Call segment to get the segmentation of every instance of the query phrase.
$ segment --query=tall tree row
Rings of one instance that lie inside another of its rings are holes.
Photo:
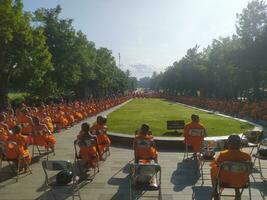
[[[111,51],[106,48],[96,48],[94,43],[88,40],[85,34],[74,29],[71,19],[61,19],[60,14],[61,10],[60,5],[52,9],[38,9],[34,13],[24,12],[22,0],[0,0],[0,110],[6,109],[8,105],[8,94],[10,90],[26,92],[41,99],[56,98],[67,96],[82,98],[90,96],[101,97],[108,95],[122,93],[128,89],[129,78],[126,73],[117,67],[116,63]]]
[[[161,90],[173,95],[179,94],[183,95],[202,96],[213,98],[235,99],[241,97],[245,97],[254,100],[258,100],[266,97],[267,79],[267,7],[265,2],[261,0],[255,0],[247,4],[246,8],[243,9],[242,13],[237,15],[236,28],[236,35],[229,37],[216,39],[206,48],[200,51],[198,46],[189,49],[184,57],[166,69],[164,73],[154,74],[150,80],[152,89],[157,90]]]

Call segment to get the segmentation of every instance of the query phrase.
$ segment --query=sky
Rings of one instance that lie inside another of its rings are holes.
[[[93,41],[97,48],[104,47],[111,49],[118,65],[120,52],[120,68],[124,70],[129,69],[132,75],[139,78],[152,75],[153,71],[159,72],[163,71],[169,66],[183,57],[188,49],[193,47],[197,44],[202,49],[208,46],[213,40],[221,36],[223,37],[230,36],[236,32],[236,14],[242,12],[242,9],[246,7],[249,0],[24,0],[24,10],[33,11],[41,7],[52,8],[59,4],[62,8],[62,13],[60,17],[74,19],[73,24],[76,30],[80,30],[87,35],[88,40]]]

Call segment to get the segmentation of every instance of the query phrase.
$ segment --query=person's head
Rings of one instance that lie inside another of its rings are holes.
[[[8,115],[14,115],[14,110],[11,108],[9,108],[8,111]]]
[[[0,122],[5,122],[6,118],[6,117],[5,113],[0,113]]]
[[[97,118],[97,124],[103,124],[103,118],[100,114]]]
[[[40,123],[40,122],[39,118],[34,116],[33,118],[32,116],[32,120],[34,124],[35,125],[39,125]]]
[[[141,133],[148,133],[150,128],[148,124],[142,124],[140,129]]]
[[[241,148],[241,140],[239,136],[237,135],[230,135],[228,138],[227,143],[228,149],[235,150],[237,150]]]
[[[107,116],[104,115],[102,118],[103,118],[103,123],[106,124],[107,122]]]
[[[81,128],[84,132],[88,132],[90,128],[90,125],[87,123],[82,123]]]
[[[199,122],[199,116],[196,114],[192,114],[191,117],[192,122]]]
[[[20,134],[21,130],[21,126],[20,125],[16,125],[12,130],[13,134],[16,134],[14,135],[19,134]]]
[[[27,115],[28,113],[28,111],[26,107],[24,107],[21,109],[21,112],[23,115]]]

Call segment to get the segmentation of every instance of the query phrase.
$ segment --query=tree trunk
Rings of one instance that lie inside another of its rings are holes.
[[[8,97],[9,88],[8,85],[8,77],[3,75],[1,76],[0,77],[0,112],[7,110],[8,106],[9,106]]]

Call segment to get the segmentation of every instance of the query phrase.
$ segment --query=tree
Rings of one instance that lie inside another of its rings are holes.
[[[31,14],[23,12],[23,5],[21,0],[11,1],[13,0],[1,0],[0,3],[0,70],[0,110],[6,109],[8,105],[8,94],[10,86],[10,81],[15,82],[17,77],[22,77],[30,87],[36,84],[39,85],[43,83],[43,77],[52,67],[50,60],[51,56],[45,43],[45,38],[43,35],[41,30],[37,28],[33,28],[30,26],[31,20]]]
[[[265,55],[261,54],[263,53],[259,51],[259,42],[263,36],[265,28],[267,24],[267,6],[263,0],[255,0],[250,2],[245,9],[243,9],[242,13],[237,15],[237,35],[241,38],[243,46],[242,57],[243,65],[251,74],[253,82],[253,86],[254,98],[256,99],[260,98],[260,89],[262,85],[263,81],[262,80],[262,76],[263,66],[261,61],[264,60]]]

